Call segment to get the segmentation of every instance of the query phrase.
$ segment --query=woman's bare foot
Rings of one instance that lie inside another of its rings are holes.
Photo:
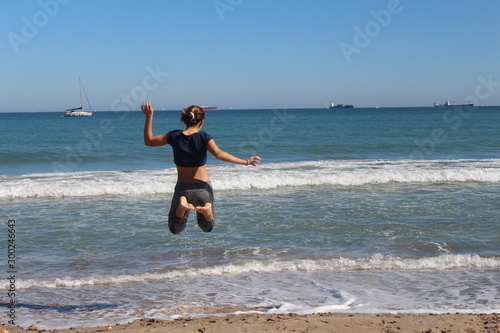
[[[179,205],[175,213],[175,215],[179,218],[183,218],[187,210],[195,210],[195,208],[193,204],[187,202],[187,198],[185,196],[181,196],[180,198]]]
[[[204,217],[205,221],[210,222],[214,221],[214,217],[212,209],[212,204],[210,203],[206,203],[205,206],[199,206],[195,207],[195,210],[200,213],[204,215]]]

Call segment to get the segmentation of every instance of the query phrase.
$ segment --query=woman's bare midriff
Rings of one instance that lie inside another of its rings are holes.
[[[206,165],[198,167],[185,167],[177,166],[178,176],[178,182],[192,183],[201,182],[209,182],[210,180],[207,170]]]

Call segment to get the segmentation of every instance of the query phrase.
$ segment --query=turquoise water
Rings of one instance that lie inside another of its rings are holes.
[[[126,322],[142,317],[169,318],[240,311],[283,312],[499,312],[499,279],[500,267],[500,107],[483,107],[467,109],[404,108],[333,110],[320,109],[226,110],[208,112],[205,127],[222,149],[242,158],[259,153],[263,160],[258,168],[226,164],[209,157],[208,166],[215,192],[217,218],[214,232],[204,234],[192,219],[183,234],[171,235],[165,223],[176,176],[170,147],[145,147],[142,142],[143,116],[141,112],[98,112],[89,118],[61,118],[59,113],[0,114],[0,214],[6,239],[8,219],[16,219],[17,293],[16,323],[26,326],[39,322],[45,329]],[[155,135],[180,127],[178,112],[156,112]],[[2,246],[2,258],[6,258],[7,248]],[[10,300],[2,295],[2,304]]]

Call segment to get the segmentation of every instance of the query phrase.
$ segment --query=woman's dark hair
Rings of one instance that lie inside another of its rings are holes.
[[[184,108],[181,114],[181,122],[185,123],[188,127],[198,124],[200,121],[204,120],[204,112],[202,108],[198,106],[194,105],[191,105]]]

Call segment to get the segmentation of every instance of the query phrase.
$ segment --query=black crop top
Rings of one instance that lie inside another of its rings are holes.
[[[213,139],[209,134],[203,131],[198,132],[191,135],[184,135],[182,130],[175,130],[167,133],[167,142],[173,147],[174,162],[177,166],[186,167],[198,167],[206,164],[207,154],[207,145],[209,141]]]

